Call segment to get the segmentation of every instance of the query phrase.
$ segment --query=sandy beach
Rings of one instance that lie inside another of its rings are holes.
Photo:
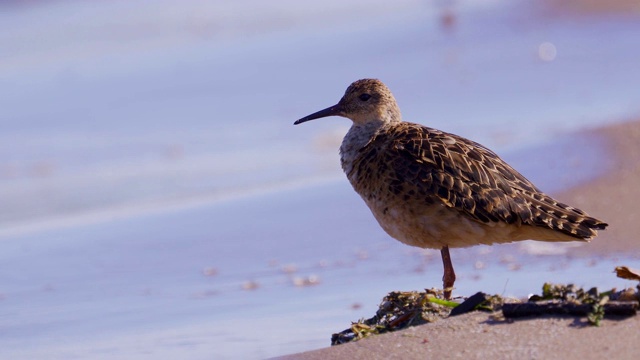
[[[485,313],[476,312],[462,315],[427,325],[413,327],[400,331],[330,348],[282,357],[279,359],[303,359],[307,360],[322,359],[422,359],[426,358],[503,359],[593,359],[607,357],[614,353],[618,359],[632,359],[637,357],[637,345],[640,340],[640,317],[636,316],[625,320],[605,320],[599,328],[587,326],[583,320],[566,317],[548,317],[520,320],[514,322],[494,321]]]
[[[516,359],[528,358],[535,359],[570,358],[594,359],[609,356],[614,352],[617,358],[628,359],[637,357],[637,345],[640,340],[640,317],[636,316],[627,319],[605,320],[600,327],[589,326],[584,318],[549,316],[511,321],[493,320],[489,313],[474,312],[429,324],[413,327],[397,332],[384,334],[343,345],[281,357],[281,359],[367,358],[371,359],[452,358],[485,359],[489,358]],[[637,205],[640,201],[640,190],[637,186],[640,174],[640,121],[633,121],[586,131],[580,134],[594,134],[603,138],[611,151],[610,165],[613,170],[594,180],[557,195],[558,199],[584,209],[608,222],[611,226],[588,245],[570,249],[570,256],[601,255],[613,256],[621,254],[636,256],[640,254],[640,243]]]

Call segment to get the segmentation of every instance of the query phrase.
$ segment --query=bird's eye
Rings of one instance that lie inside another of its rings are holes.
[[[369,94],[364,93],[359,96],[359,99],[363,101],[368,101],[371,97],[371,95]]]

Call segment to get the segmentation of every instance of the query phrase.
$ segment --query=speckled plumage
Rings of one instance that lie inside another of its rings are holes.
[[[452,286],[455,278],[451,264],[447,264],[448,248],[508,242],[529,239],[548,241],[589,240],[608,225],[580,210],[559,202],[544,193],[489,149],[468,139],[417,124],[402,121],[400,111],[392,94],[381,81],[373,79],[362,79],[351,84],[338,104],[298,120],[296,124],[321,117],[337,115],[351,119],[353,124],[344,139],[340,149],[342,167],[356,192],[362,197],[383,229],[395,239],[413,246],[442,249],[446,278],[448,265],[450,273],[445,285]]]

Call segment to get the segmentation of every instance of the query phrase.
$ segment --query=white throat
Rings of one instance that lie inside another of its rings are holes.
[[[357,156],[360,149],[367,145],[384,126],[385,123],[381,121],[370,121],[364,124],[358,124],[354,123],[345,136],[340,147],[341,163],[343,169],[346,174],[349,175],[353,167],[353,163]]]

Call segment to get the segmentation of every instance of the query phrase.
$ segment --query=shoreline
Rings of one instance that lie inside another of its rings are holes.
[[[577,186],[558,194],[559,199],[582,209],[588,213],[607,222],[609,226],[587,245],[570,249],[568,254],[577,255],[601,255],[624,252],[629,255],[640,256],[640,222],[636,220],[640,217],[640,208],[636,205],[640,203],[640,189],[637,184],[640,179],[640,120],[634,120],[588,131],[586,132],[603,137],[612,156],[609,172],[591,181]]]
[[[631,359],[637,356],[637,345],[640,339],[640,316],[623,319],[604,319],[599,327],[587,325],[586,319],[567,316],[547,316],[510,321],[492,319],[489,313],[476,311],[427,324],[363,339],[358,341],[323,349],[279,357],[275,359],[290,360],[296,359],[311,360],[352,358],[357,359],[422,359],[427,358],[504,359],[551,359],[565,357],[591,359],[609,357],[615,350],[615,356],[624,359]]]

